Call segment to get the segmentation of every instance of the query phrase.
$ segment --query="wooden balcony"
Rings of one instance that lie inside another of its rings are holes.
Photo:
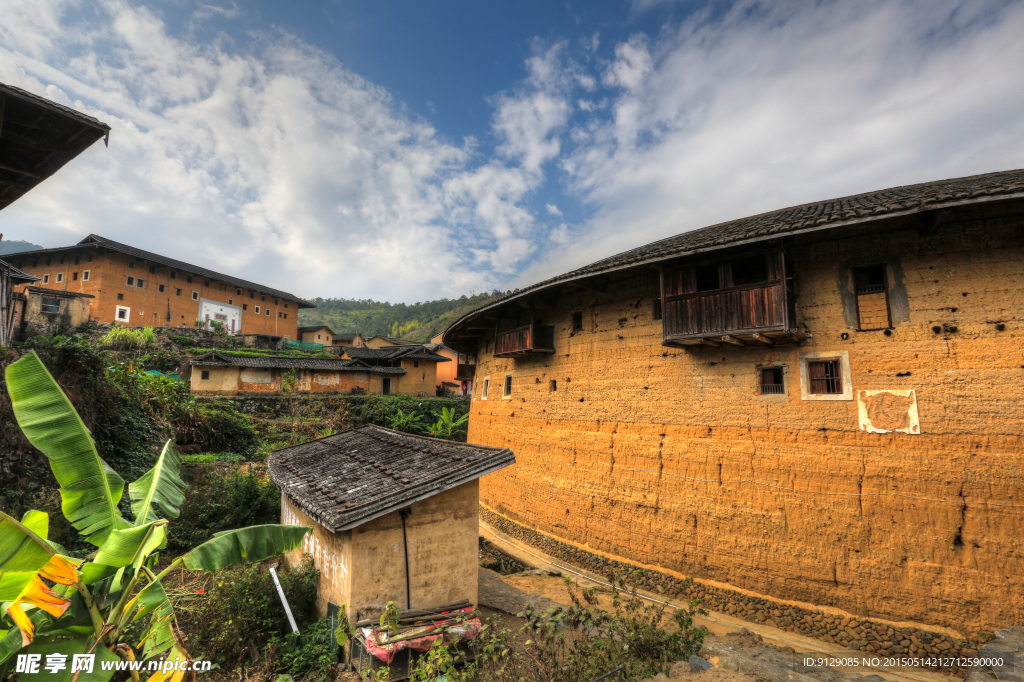
[[[783,281],[734,287],[706,292],[665,296],[663,304],[663,335],[665,343],[672,345],[715,345],[720,342],[741,345],[751,342],[769,345],[782,341],[800,342],[805,337],[795,330],[790,318],[792,300]]]
[[[504,331],[496,332],[494,357],[520,357],[532,354],[554,354],[554,327],[549,325],[541,325],[531,324]]]
[[[476,364],[458,364],[455,379],[458,380],[472,380],[475,376],[475,372]]]

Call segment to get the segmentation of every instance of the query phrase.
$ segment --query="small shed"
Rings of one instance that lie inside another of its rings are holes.
[[[311,555],[320,573],[318,608],[321,614],[344,604],[351,622],[379,615],[390,600],[403,609],[420,608],[462,600],[477,604],[479,514],[479,478],[514,463],[514,454],[506,448],[480,446],[407,434],[371,424],[274,452],[268,462],[269,475],[282,494],[282,524],[313,526],[300,548],[285,554],[288,565],[297,565],[305,552]]]

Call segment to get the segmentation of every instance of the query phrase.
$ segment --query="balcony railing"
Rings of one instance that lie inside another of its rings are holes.
[[[495,341],[495,349],[494,356],[499,357],[515,357],[535,353],[554,354],[554,327],[549,325],[541,325],[531,324],[496,333]]]
[[[475,375],[475,364],[458,364],[456,376],[456,380],[472,380]]]
[[[762,284],[739,286],[711,291],[666,296],[663,303],[664,337],[666,342],[682,342],[719,337],[727,337],[789,333],[791,301],[784,282],[776,281]]]

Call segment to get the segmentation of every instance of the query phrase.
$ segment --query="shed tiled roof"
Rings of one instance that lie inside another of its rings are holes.
[[[334,334],[334,342],[345,341],[351,341],[360,336],[360,332],[350,332],[348,333]]]
[[[53,298],[95,298],[94,295],[87,294],[76,292],[63,291],[40,287],[28,286],[26,289],[27,292]]]
[[[215,351],[193,358],[189,364],[193,366],[212,366],[317,370],[365,372],[394,375],[406,374],[407,370],[400,367],[374,367],[354,360],[333,358],[290,356],[242,356],[222,354]]]
[[[297,331],[300,333],[318,331],[316,330],[327,329],[333,336],[334,332],[326,325],[313,325],[311,326],[306,326],[298,327]]]
[[[41,254],[71,251],[91,246],[102,247],[154,263],[166,266],[172,269],[222,282],[296,303],[298,308],[315,308],[315,305],[292,294],[271,288],[246,280],[173,259],[104,238],[95,234],[91,234],[76,245],[20,252],[15,255],[19,258],[37,256]]]
[[[514,463],[514,454],[506,448],[480,446],[407,434],[374,425],[366,425],[331,436],[273,452],[268,461],[268,470],[272,480],[287,498],[320,523],[336,532],[350,529],[421,500],[453,488]]]
[[[991,200],[1024,196],[1024,169],[1018,169],[891,188],[825,201],[805,204],[726,222],[672,236],[607,258],[525,288],[515,293],[471,311],[452,324],[444,333],[442,340],[449,340],[448,333],[485,310],[503,305],[510,301],[560,284],[637,266],[744,244],[926,211]]]

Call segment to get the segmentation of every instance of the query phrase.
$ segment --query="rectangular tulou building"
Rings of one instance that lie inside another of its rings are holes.
[[[1018,170],[907,186],[789,208],[684,233],[617,255],[524,289],[463,316],[442,335],[445,345],[477,358],[469,441],[516,451],[517,464],[481,481],[482,518],[500,529],[595,571],[643,568],[647,587],[672,594],[688,575],[711,607],[848,646],[921,656],[938,650],[971,655],[978,633],[1024,621],[1024,244],[1024,171]],[[904,639],[908,622],[949,629],[943,647]],[[826,632],[812,610],[818,607],[840,608],[856,626]],[[761,609],[743,595],[766,599]]]
[[[296,339],[298,335],[298,310],[313,305],[291,294],[123,244],[95,235],[91,235],[72,246],[17,253],[7,258],[15,267],[40,279],[33,286],[55,291],[91,295],[88,320],[137,327],[192,327],[197,320],[204,325],[219,321],[230,335],[261,335]]]

